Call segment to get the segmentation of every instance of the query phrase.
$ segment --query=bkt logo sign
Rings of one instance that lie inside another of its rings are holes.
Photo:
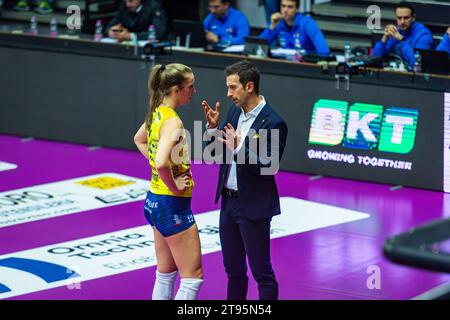
[[[414,147],[418,116],[418,111],[414,109],[393,107],[389,107],[384,110],[382,105],[355,103],[348,108],[348,103],[344,101],[320,99],[314,106],[309,138],[309,143],[330,146],[335,146],[340,144],[344,147],[365,150],[372,150],[378,148],[379,151],[406,154],[410,152]]]
[[[74,271],[64,266],[39,260],[11,257],[3,259],[0,259],[0,267],[6,268],[16,273],[17,278],[20,282],[20,274],[23,272],[30,274],[43,280],[48,284],[64,280],[68,281],[71,279],[80,277],[80,275]],[[7,293],[13,291],[14,289],[7,285],[0,282],[0,298],[2,293]],[[14,281],[17,279],[8,279]]]

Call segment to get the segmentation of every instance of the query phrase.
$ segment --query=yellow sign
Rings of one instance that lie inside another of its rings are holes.
[[[105,190],[121,187],[127,185],[134,184],[135,182],[126,181],[113,178],[105,176],[101,177],[99,177],[82,181],[76,183],[81,185],[98,189]]]

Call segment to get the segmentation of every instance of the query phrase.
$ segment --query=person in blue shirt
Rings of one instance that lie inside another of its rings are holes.
[[[244,36],[248,36],[250,32],[250,26],[247,17],[242,12],[230,7],[230,2],[225,0],[209,0],[209,4],[208,6],[210,13],[205,19],[203,23],[206,34],[206,38],[209,43],[215,44],[219,44],[225,47],[232,45],[244,44]]]
[[[303,15],[298,12],[299,6],[299,0],[281,0],[280,12],[274,13],[271,17],[271,25],[263,31],[259,37],[262,38],[267,39],[272,46],[278,41],[278,45],[283,48],[297,48],[300,42],[301,48],[306,50],[307,54],[315,54],[321,56],[328,56],[330,52],[328,45],[321,31],[314,20],[311,17]]]
[[[372,56],[377,57],[385,57],[392,52],[400,56],[411,68],[414,64],[414,49],[431,49],[433,45],[433,34],[422,24],[415,21],[415,10],[410,4],[401,2],[397,5],[395,11],[397,23],[397,26],[391,24],[386,26],[384,30],[384,34],[381,40],[376,43],[372,51]]]
[[[439,44],[436,48],[436,50],[440,51],[444,51],[448,53],[449,57],[450,55],[450,26]]]

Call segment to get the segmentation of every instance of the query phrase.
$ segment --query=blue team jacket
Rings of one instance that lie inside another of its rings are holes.
[[[384,43],[380,40],[375,45],[372,52],[372,56],[379,57],[384,57],[393,51],[404,59],[410,66],[414,66],[414,49],[431,49],[433,45],[433,37],[431,32],[422,23],[414,22],[409,30],[405,31],[399,29],[399,33],[404,36],[404,41],[399,41],[392,37],[391,37]]]
[[[278,41],[278,46],[285,48],[294,48],[295,34],[299,35],[302,48],[306,50],[308,54],[316,54],[322,56],[328,56],[330,52],[328,45],[321,31],[314,20],[310,17],[297,13],[294,24],[290,31],[288,31],[288,27],[285,20],[281,20],[273,30],[266,28],[258,37],[267,39],[271,45]],[[287,40],[283,41],[279,38],[285,36]]]
[[[450,38],[448,34],[449,33],[446,33],[441,41],[437,47],[436,50],[441,51],[446,51],[450,56]]]
[[[244,44],[244,36],[248,36],[250,32],[250,28],[248,20],[246,16],[241,12],[233,8],[229,8],[227,14],[219,19],[215,18],[213,14],[210,13],[205,19],[203,23],[205,31],[210,31],[217,35],[220,43],[229,42],[230,45]]]

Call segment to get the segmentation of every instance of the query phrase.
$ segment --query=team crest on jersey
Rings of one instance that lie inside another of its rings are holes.
[[[181,225],[182,222],[179,216],[175,214],[174,217],[174,221],[176,226]]]

